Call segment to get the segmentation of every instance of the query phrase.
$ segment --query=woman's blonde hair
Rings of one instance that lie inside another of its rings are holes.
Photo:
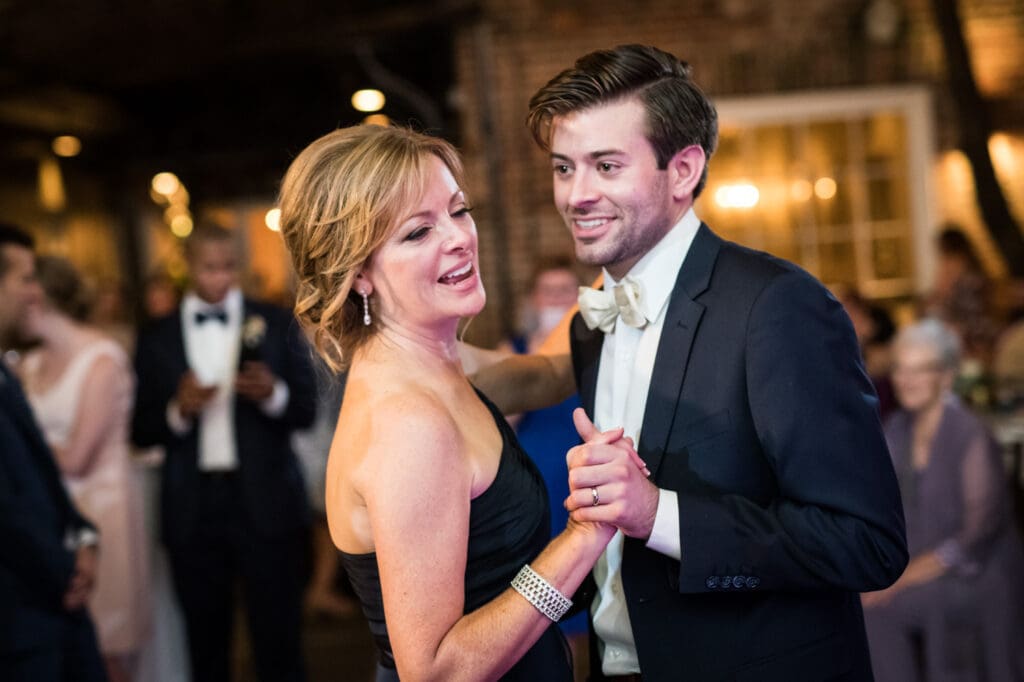
[[[463,183],[462,163],[455,149],[446,141],[404,128],[363,125],[333,131],[313,142],[297,156],[285,174],[279,198],[281,231],[298,279],[295,314],[311,338],[315,348],[330,368],[337,372],[348,366],[354,351],[375,333],[377,322],[364,326],[362,298],[352,289],[356,275],[394,229],[415,208],[415,204],[423,195],[430,171],[429,160],[435,156],[445,163],[460,187]]]

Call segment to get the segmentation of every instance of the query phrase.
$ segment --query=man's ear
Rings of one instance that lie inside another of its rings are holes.
[[[669,179],[673,197],[679,201],[686,199],[692,200],[693,193],[700,181],[706,164],[706,157],[702,148],[698,145],[690,145],[677,152],[669,161],[667,169],[669,173]]]

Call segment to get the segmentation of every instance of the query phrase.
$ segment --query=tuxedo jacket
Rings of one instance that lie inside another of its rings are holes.
[[[65,535],[87,528],[95,530],[75,509],[64,487],[55,461],[16,379],[0,362],[0,548],[0,673],[3,669],[3,656],[35,648],[59,646],[65,638],[68,625],[88,617],[83,609],[71,614],[63,609],[62,601],[75,568],[75,552],[65,547]]]
[[[285,411],[280,417],[267,416],[255,402],[234,396],[234,434],[238,463],[238,475],[249,530],[268,535],[286,533],[308,525],[310,514],[301,473],[290,443],[291,431],[311,425],[315,414],[315,387],[309,347],[300,334],[297,323],[287,310],[246,299],[244,305],[243,320],[258,314],[267,324],[259,351],[260,359],[268,365],[273,374],[289,386],[289,400]],[[161,482],[161,526],[164,542],[171,547],[189,543],[200,524],[199,491],[201,474],[198,463],[199,419],[185,435],[176,435],[167,424],[167,407],[176,394],[179,381],[188,370],[182,321],[180,311],[158,320],[140,333],[135,354],[136,394],[131,433],[133,442],[140,447],[162,445],[166,451]]]
[[[887,587],[902,573],[908,559],[899,490],[877,413],[877,400],[864,370],[853,329],[840,304],[810,275],[788,262],[723,241],[702,224],[681,268],[669,302],[652,375],[639,442],[639,454],[651,470],[654,485],[678,492],[681,562],[646,548],[643,540],[625,539],[621,578],[644,680],[779,680],[872,679],[858,593]],[[578,315],[572,327],[572,355],[583,406],[592,416],[603,333],[587,329]],[[596,645],[591,647],[593,679],[602,679]]]

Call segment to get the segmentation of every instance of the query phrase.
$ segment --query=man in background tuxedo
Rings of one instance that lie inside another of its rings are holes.
[[[229,681],[235,586],[240,583],[258,677],[264,682],[281,682],[305,679],[300,639],[303,589],[307,573],[309,510],[301,474],[290,444],[290,433],[313,422],[315,391],[308,350],[289,311],[245,299],[238,287],[238,262],[233,233],[213,224],[199,224],[187,240],[185,249],[192,285],[175,313],[154,322],[139,335],[135,363],[138,380],[131,435],[138,446],[162,445],[166,450],[161,489],[161,528],[186,623],[194,682],[225,682]]]
[[[0,679],[9,682],[102,682],[106,677],[94,630],[85,606],[94,583],[97,539],[95,528],[79,515],[68,497],[55,462],[15,376],[4,363],[2,349],[18,336],[26,309],[41,300],[41,291],[36,280],[32,239],[16,227],[0,224],[0,548]]]

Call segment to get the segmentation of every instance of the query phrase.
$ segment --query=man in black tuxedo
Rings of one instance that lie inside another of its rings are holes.
[[[161,488],[161,528],[186,623],[194,682],[224,682],[229,681],[234,588],[240,582],[248,619],[247,623],[258,676],[265,682],[303,680],[305,676],[301,650],[302,595],[307,574],[309,509],[297,461],[290,445],[291,431],[311,424],[315,410],[314,379],[305,343],[289,311],[243,298],[236,284],[239,273],[233,233],[213,224],[199,224],[185,244],[192,286],[175,313],[156,321],[139,335],[135,363],[138,380],[131,436],[138,446],[162,445],[166,451]]]
[[[594,679],[695,680],[868,680],[871,674],[859,592],[886,588],[901,574],[907,560],[902,509],[895,477],[880,426],[873,389],[861,365],[856,338],[841,305],[813,277],[788,262],[722,240],[697,218],[691,206],[706,182],[708,160],[717,142],[717,113],[678,59],[653,47],[625,46],[587,55],[540,90],[531,101],[529,121],[534,136],[551,157],[555,202],[572,234],[579,260],[604,267],[604,290],[583,290],[571,337],[573,365],[584,408],[602,431],[623,425],[652,474],[648,477],[628,460],[597,456],[584,447],[571,451],[569,508],[576,520],[608,522],[620,529],[594,570],[592,673]],[[578,418],[581,435],[590,439],[593,427]]]
[[[94,583],[97,535],[94,527],[79,514],[68,497],[55,462],[15,376],[4,363],[2,348],[18,335],[26,309],[41,300],[41,291],[36,280],[32,239],[16,227],[0,224],[0,547],[0,678],[6,682],[90,682],[107,680],[86,603]]]

